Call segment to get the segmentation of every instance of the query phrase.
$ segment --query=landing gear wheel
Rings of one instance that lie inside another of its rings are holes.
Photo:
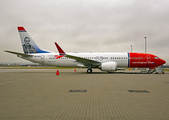
[[[148,74],[153,74],[151,73],[155,72],[155,68],[154,70],[150,69],[148,70]]]
[[[151,74],[151,70],[148,70],[148,74]]]
[[[92,69],[87,69],[87,73],[92,73]]]

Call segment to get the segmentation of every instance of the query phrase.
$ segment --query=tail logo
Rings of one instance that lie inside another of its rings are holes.
[[[36,49],[30,44],[30,38],[29,37],[25,37],[24,39],[24,43],[26,43],[22,45],[23,47],[24,52],[25,54],[38,53]]]

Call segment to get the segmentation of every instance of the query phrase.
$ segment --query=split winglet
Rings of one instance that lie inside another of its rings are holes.
[[[62,55],[67,55],[65,53],[57,43],[55,41],[55,44],[61,56]]]

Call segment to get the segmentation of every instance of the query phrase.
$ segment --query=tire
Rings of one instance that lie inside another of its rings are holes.
[[[92,69],[87,69],[87,73],[92,73]]]
[[[151,70],[148,70],[148,74],[151,74]]]

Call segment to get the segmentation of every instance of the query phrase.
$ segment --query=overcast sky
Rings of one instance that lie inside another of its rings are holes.
[[[21,63],[28,62],[19,58],[12,54],[4,52],[4,50],[10,50],[18,52],[23,52],[22,50],[21,43],[17,29],[17,26],[24,26],[28,32],[41,47],[41,48],[52,51],[57,52],[56,48],[54,44],[55,40],[66,52],[130,52],[131,50],[130,44],[133,46],[133,52],[145,52],[145,41],[144,37],[147,36],[147,52],[156,55],[169,62],[169,4],[169,0],[0,0],[0,62],[23,62]]]

